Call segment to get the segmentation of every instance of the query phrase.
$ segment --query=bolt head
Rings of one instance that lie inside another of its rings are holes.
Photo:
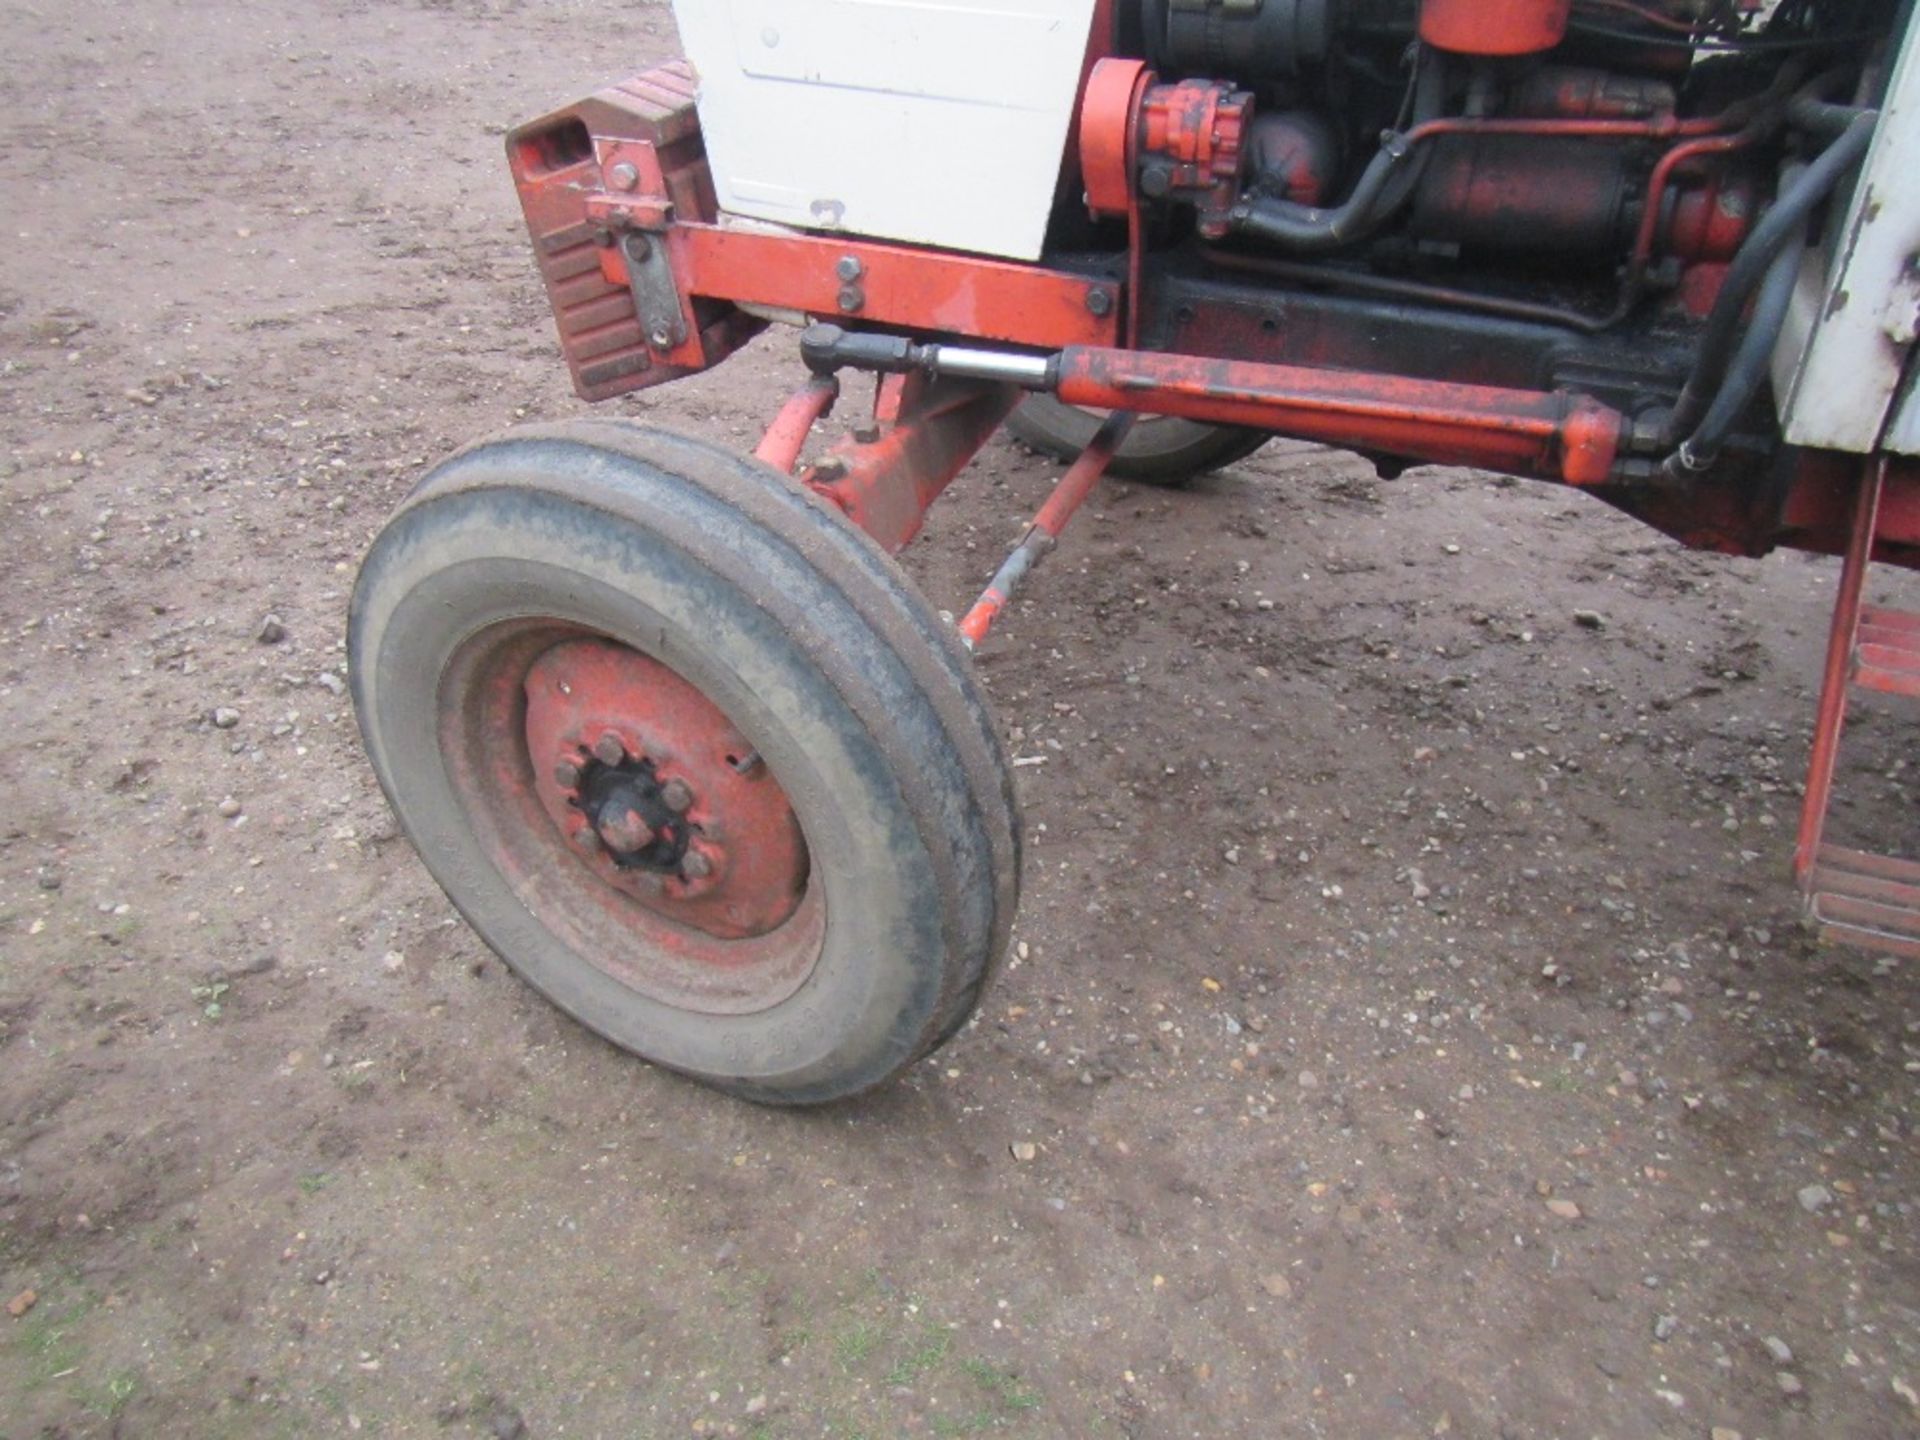
[[[649,335],[649,341],[654,348],[660,350],[667,350],[673,348],[673,334],[663,325],[652,330]]]
[[[864,292],[858,284],[848,284],[841,288],[838,295],[838,305],[841,310],[850,313],[857,312],[864,307]]]
[[[610,766],[617,766],[625,760],[626,754],[624,743],[617,733],[609,731],[602,734],[594,743],[593,754],[601,763]]]
[[[632,191],[637,188],[639,181],[638,169],[629,162],[621,161],[608,168],[604,175],[608,184],[613,188],[623,191]]]
[[[712,873],[712,863],[708,857],[697,849],[690,849],[683,858],[681,868],[683,876],[690,880],[704,879]]]
[[[618,854],[632,854],[653,843],[655,834],[636,809],[629,805],[610,805],[601,815],[598,832],[608,849]]]
[[[1095,285],[1087,291],[1085,303],[1088,312],[1097,317],[1104,317],[1113,310],[1113,296],[1105,289]]]
[[[676,814],[684,814],[693,804],[693,794],[690,787],[682,780],[674,779],[667,782],[662,789],[662,799],[666,806]]]
[[[836,263],[835,272],[838,279],[845,284],[849,284],[860,279],[865,270],[859,257],[848,255],[840,258]]]
[[[554,769],[553,776],[555,783],[564,789],[571,789],[578,784],[580,777],[579,766],[570,760],[562,760]]]

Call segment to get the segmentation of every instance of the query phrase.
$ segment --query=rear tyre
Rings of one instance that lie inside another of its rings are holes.
[[[587,1027],[641,1056],[758,1102],[829,1102],[882,1084],[944,1041],[969,1017],[1005,947],[1018,894],[1019,833],[1007,760],[960,648],[892,561],[844,519],[767,467],[690,440],[613,422],[523,428],[469,449],[435,469],[375,540],[355,587],[349,638],[355,703],[374,770],[425,864],[478,933],[523,979]]]
[[[1116,477],[1166,487],[1179,487],[1206,472],[1227,466],[1256,452],[1270,437],[1265,432],[1201,424],[1178,417],[1145,415],[1136,421],[1107,470]],[[1061,460],[1076,459],[1101,425],[1103,416],[1045,395],[1034,395],[1025,400],[1006,422],[1009,432],[1032,449]]]

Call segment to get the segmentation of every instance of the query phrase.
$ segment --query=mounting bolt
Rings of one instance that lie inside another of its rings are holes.
[[[864,307],[865,299],[864,292],[858,284],[848,284],[841,288],[838,295],[838,305],[841,310],[850,313],[858,312]]]
[[[580,778],[579,766],[570,760],[563,760],[554,768],[553,777],[555,783],[564,789],[570,789],[576,786]]]
[[[655,833],[631,804],[610,805],[602,812],[598,827],[599,836],[609,849],[618,854],[632,854],[655,842]]]
[[[671,331],[665,326],[654,327],[649,336],[649,341],[654,348],[660,350],[667,350],[673,348],[674,338]]]
[[[693,804],[693,793],[684,780],[674,779],[667,782],[662,788],[662,799],[665,805],[676,814],[684,814]]]
[[[1113,298],[1110,292],[1100,286],[1093,286],[1087,291],[1085,299],[1086,310],[1096,317],[1104,317],[1111,313],[1113,306]]]
[[[706,855],[695,849],[690,849],[682,859],[681,870],[684,877],[690,880],[704,879],[712,873],[712,863]]]
[[[630,162],[621,161],[608,168],[605,175],[608,184],[617,190],[632,191],[637,188],[639,181],[638,169]]]
[[[847,255],[838,259],[835,268],[836,275],[841,282],[850,285],[861,278],[864,273],[864,265],[857,256]]]
[[[652,243],[647,235],[636,232],[629,235],[625,242],[625,250],[628,258],[635,262],[644,262],[652,255]]]
[[[607,766],[616,766],[622,763],[626,757],[625,746],[620,736],[612,731],[606,731],[594,742],[593,753],[596,759]]]

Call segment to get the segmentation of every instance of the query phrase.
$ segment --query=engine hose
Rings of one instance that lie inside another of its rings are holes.
[[[1687,381],[1660,433],[1660,448],[1675,445],[1699,425],[1729,369],[1742,332],[1742,320],[1749,303],[1783,249],[1800,237],[1813,210],[1866,155],[1874,134],[1877,112],[1864,110],[1781,194],[1736,253],[1705,325]]]
[[[1233,230],[1298,255],[1330,254],[1365,238],[1395,213],[1410,197],[1428,151],[1414,147],[1402,133],[1387,134],[1345,202],[1332,208],[1311,207],[1263,195],[1243,194],[1228,214]],[[1445,74],[1438,54],[1423,48],[1415,81],[1414,127],[1438,116],[1445,104]]]
[[[1664,463],[1663,470],[1670,478],[1679,479],[1708,470],[1717,461],[1729,433],[1754,398],[1768,374],[1772,355],[1788,315],[1804,256],[1803,245],[1791,244],[1782,249],[1765,275],[1743,338],[1711,405],[1695,430]]]

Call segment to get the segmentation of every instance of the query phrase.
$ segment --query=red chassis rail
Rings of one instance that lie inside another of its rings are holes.
[[[694,107],[694,77],[684,63],[660,67],[512,132],[508,153],[576,387],[587,400],[605,399],[715,366],[774,320],[830,319],[849,328],[1021,346],[1053,355],[1057,394],[1068,403],[1245,426],[1415,462],[1468,464],[1585,487],[1690,545],[1756,555],[1778,543],[1837,553],[1846,547],[1858,462],[1809,455],[1782,493],[1709,485],[1688,492],[1609,484],[1626,422],[1601,402],[1567,393],[1460,384],[1371,371],[1274,364],[1124,348],[1139,311],[1139,255],[1131,256],[1122,280],[892,243],[721,223]],[[801,476],[891,550],[911,541],[927,508],[1020,399],[1013,386],[907,376],[886,383],[875,418]],[[1920,466],[1902,462],[1887,468],[1876,559],[1920,565]],[[818,385],[796,397],[762,450],[771,463],[791,470],[828,393]]]

